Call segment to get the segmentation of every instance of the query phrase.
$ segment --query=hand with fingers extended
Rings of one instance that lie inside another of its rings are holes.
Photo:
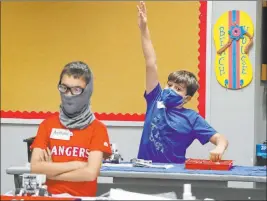
[[[137,4],[138,14],[138,25],[141,31],[146,29],[147,25],[147,12],[145,4],[142,0],[139,4],[138,6]]]

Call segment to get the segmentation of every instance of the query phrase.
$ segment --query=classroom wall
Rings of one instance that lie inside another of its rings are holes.
[[[266,128],[263,127],[266,123],[266,117],[263,113],[264,101],[263,88],[257,79],[259,75],[259,65],[257,56],[259,49],[257,42],[260,36],[256,34],[255,38],[256,43],[250,52],[250,56],[254,69],[254,78],[251,84],[245,89],[238,91],[232,91],[221,88],[217,82],[214,73],[213,68],[211,68],[209,84],[210,92],[209,119],[210,123],[220,132],[226,135],[230,142],[229,148],[225,155],[224,159],[235,159],[235,164],[242,165],[253,165],[254,161],[254,157],[255,143],[261,142],[264,138],[266,134]],[[5,169],[12,165],[23,165],[27,160],[26,144],[21,141],[26,138],[35,135],[37,129],[37,125],[6,124],[1,124],[1,194],[14,187],[13,178],[5,174]],[[120,127],[108,126],[108,130],[110,135],[111,141],[116,143],[125,160],[131,159],[136,156],[142,129],[140,126],[124,127]],[[224,1],[212,1],[212,25],[222,12],[233,8],[245,10],[250,14],[256,27],[257,34],[260,28],[258,27],[257,4],[255,1],[238,2]],[[213,146],[209,144],[205,146],[201,146],[196,140],[189,149],[187,153],[187,157],[198,157],[205,158],[208,156],[208,152]],[[213,44],[208,44],[212,46],[212,55],[209,57],[213,66],[214,52]]]
[[[255,144],[263,142],[266,138],[266,93],[264,93],[264,87],[260,82],[261,60],[261,48],[260,44],[261,36],[261,8],[260,1],[214,1],[212,4],[212,23],[213,25],[221,14],[231,9],[243,10],[249,14],[252,19],[254,26],[254,44],[249,53],[249,57],[253,67],[253,79],[250,85],[240,90],[227,90],[219,85],[216,79],[214,71],[214,61],[216,53],[213,42],[212,45],[211,64],[210,91],[210,122],[217,130],[219,132],[226,135],[229,140],[229,147],[228,152],[231,153],[230,156],[234,161],[244,165],[253,165],[255,162]]]

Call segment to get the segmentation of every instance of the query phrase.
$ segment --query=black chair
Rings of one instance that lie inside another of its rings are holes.
[[[33,137],[25,139],[22,141],[27,143],[27,147],[28,161],[29,163],[31,160],[31,158],[32,152],[30,148],[35,138],[36,137]]]

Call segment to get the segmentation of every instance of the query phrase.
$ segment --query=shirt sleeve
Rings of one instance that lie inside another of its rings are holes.
[[[193,128],[193,133],[195,138],[198,139],[201,144],[204,145],[209,142],[210,138],[215,134],[217,133],[217,131],[209,125],[207,121],[202,117],[198,114],[194,123]]]
[[[109,137],[108,134],[106,126],[104,124],[100,123],[94,130],[94,131],[90,145],[90,150],[98,151],[102,151],[104,154],[104,156],[105,158],[110,156],[112,154]]]
[[[154,102],[159,100],[160,98],[160,97],[162,90],[160,84],[158,83],[156,87],[149,93],[147,94],[145,90],[144,96],[146,100],[147,106],[147,110],[149,110],[149,109]]]
[[[39,126],[36,137],[35,138],[31,146],[31,149],[36,148],[46,149],[48,147],[49,141],[49,137],[48,132],[46,128],[46,121],[43,121]]]

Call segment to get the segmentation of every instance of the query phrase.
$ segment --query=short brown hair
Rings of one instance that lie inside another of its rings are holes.
[[[199,89],[199,84],[195,75],[192,73],[188,71],[182,70],[178,71],[176,71],[171,73],[168,77],[168,81],[171,81],[178,84],[184,84],[187,90],[187,95],[192,96],[196,93],[195,92]]]
[[[90,82],[92,74],[90,69],[87,64],[81,61],[73,61],[75,62],[71,62],[65,65],[60,75],[60,79],[59,83],[61,83],[62,78],[66,73],[69,76],[73,76],[74,78],[78,78],[82,77],[88,85],[89,81]]]

